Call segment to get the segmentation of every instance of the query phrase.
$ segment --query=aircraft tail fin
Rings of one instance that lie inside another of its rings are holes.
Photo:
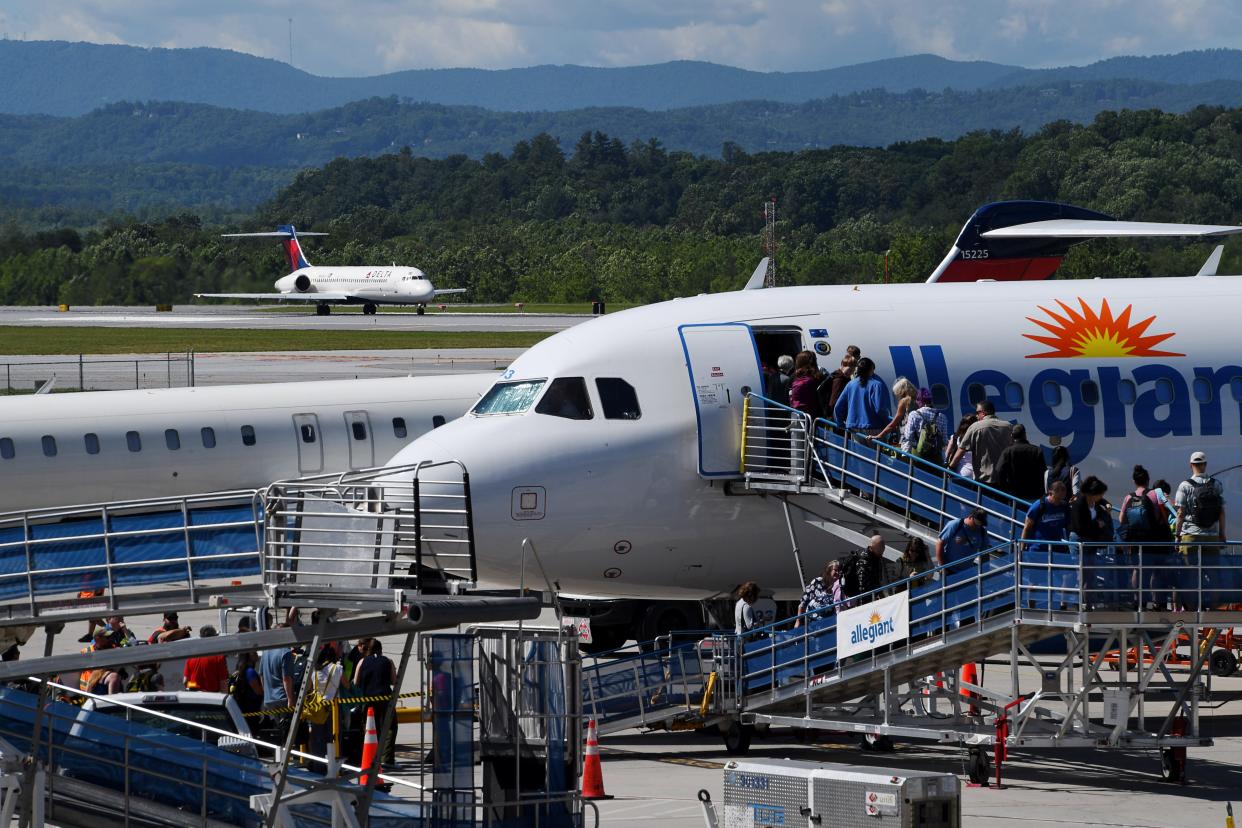
[[[1056,237],[999,238],[984,235],[992,231],[1013,226],[1060,219],[1089,220],[1098,222],[1115,221],[1112,217],[1087,209],[1060,203],[1032,201],[994,202],[979,208],[966,223],[948,254],[929,278],[927,282],[967,282],[983,280],[1009,281],[1040,280],[1050,278],[1059,268],[1062,260],[1071,245],[1085,239]]]
[[[286,257],[288,266],[291,273],[311,265],[303,253],[299,240],[299,235],[293,225],[278,225],[276,231],[272,232],[241,233],[223,234],[223,237],[238,238],[277,238],[281,240],[281,245]],[[329,234],[318,232],[303,232],[301,236],[325,236]]]

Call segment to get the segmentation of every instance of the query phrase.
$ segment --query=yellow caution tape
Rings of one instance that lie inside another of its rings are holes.
[[[425,694],[419,690],[395,695],[383,695],[337,698],[330,701],[321,701],[316,703],[310,699],[305,700],[303,707],[303,718],[325,706],[352,706],[360,704],[369,704],[389,701],[395,698],[401,699],[421,696]],[[246,717],[257,717],[267,715],[293,714],[294,709],[288,706],[242,714]]]

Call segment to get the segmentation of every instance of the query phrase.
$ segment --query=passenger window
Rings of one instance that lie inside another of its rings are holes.
[[[1137,389],[1135,383],[1130,380],[1121,380],[1118,384],[1118,399],[1124,405],[1130,405],[1134,404],[1137,398]]]
[[[1086,405],[1093,406],[1098,405],[1100,401],[1100,394],[1098,384],[1091,380],[1086,380],[1081,383],[1080,390],[1083,401]]]
[[[1159,404],[1166,405],[1172,403],[1175,396],[1175,392],[1173,384],[1170,380],[1162,378],[1156,381],[1155,386],[1156,399]]]
[[[169,450],[175,451],[180,449],[181,445],[179,434],[176,429],[165,429],[165,437],[166,445]]]
[[[309,444],[316,442],[316,432],[313,424],[305,423],[300,425],[299,431],[302,442]]]
[[[933,398],[933,405],[938,409],[949,409],[951,401],[951,395],[948,386],[938,383],[932,385],[931,389]]]
[[[365,423],[359,420],[351,421],[351,428],[353,439],[359,441],[363,441],[367,439],[367,436]]]
[[[1042,385],[1042,395],[1044,403],[1051,407],[1058,406],[1061,402],[1061,387],[1059,383],[1052,381],[1045,381]]]
[[[973,383],[968,386],[967,393],[971,405],[977,405],[987,398],[986,389],[982,384],[977,383]]]
[[[200,431],[201,439],[203,447],[209,449],[216,447],[216,436],[212,427],[203,427]]]
[[[432,420],[432,425],[433,429],[438,428],[442,426],[446,423],[446,418],[442,415],[433,415]]]
[[[547,391],[536,407],[536,413],[576,420],[587,420],[592,418],[593,414],[584,379],[580,377],[565,377],[552,380]]]
[[[243,445],[248,446],[254,446],[256,442],[256,436],[254,427],[250,425],[243,425],[240,430],[242,439]]]
[[[400,417],[393,417],[392,423],[394,434],[397,438],[402,439],[407,438],[407,428],[404,418]]]
[[[45,435],[41,438],[43,454],[48,457],[55,457],[57,453],[57,448],[54,436],[49,435]]]
[[[136,431],[128,431],[126,435],[127,446],[130,452],[140,452],[142,447],[140,434]]]
[[[14,443],[12,439],[7,437],[0,438],[0,458],[7,459],[13,459],[15,455]]]
[[[605,419],[637,420],[642,416],[635,389],[625,380],[617,378],[597,378],[596,383]]]
[[[1198,377],[1193,380],[1192,386],[1193,396],[1198,403],[1204,404],[1211,403],[1213,399],[1213,387],[1211,381],[1204,377]]]
[[[1004,399],[1007,406],[1012,409],[1021,409],[1023,404],[1024,399],[1023,388],[1018,382],[1008,382],[1004,388]]]
[[[86,452],[91,455],[97,455],[100,451],[100,442],[96,433],[86,433],[84,436],[84,443]]]

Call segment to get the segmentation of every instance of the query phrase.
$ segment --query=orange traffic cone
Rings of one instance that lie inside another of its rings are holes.
[[[613,798],[605,793],[602,777],[602,768],[599,756],[599,751],[596,722],[593,718],[588,720],[585,746],[582,785],[582,798],[590,800],[600,800]]]
[[[369,770],[375,760],[378,749],[377,727],[373,708],[368,706],[364,740],[362,749],[361,766],[364,770]],[[364,786],[368,784],[369,775],[365,772],[360,778],[360,784]],[[378,769],[382,774],[382,767]]]
[[[975,663],[968,663],[961,666],[959,675],[961,683],[967,683],[975,685],[979,685],[977,668]],[[976,695],[967,689],[962,688],[959,693],[971,700],[969,707],[969,711],[970,715],[978,715],[979,711],[977,705],[973,703]]]

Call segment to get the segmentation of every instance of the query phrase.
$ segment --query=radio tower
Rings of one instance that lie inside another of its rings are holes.
[[[775,228],[777,205],[775,197],[764,203],[764,211],[765,225],[763,237],[763,251],[769,260],[764,283],[765,288],[777,287],[777,266],[776,262],[777,246],[777,240]]]

